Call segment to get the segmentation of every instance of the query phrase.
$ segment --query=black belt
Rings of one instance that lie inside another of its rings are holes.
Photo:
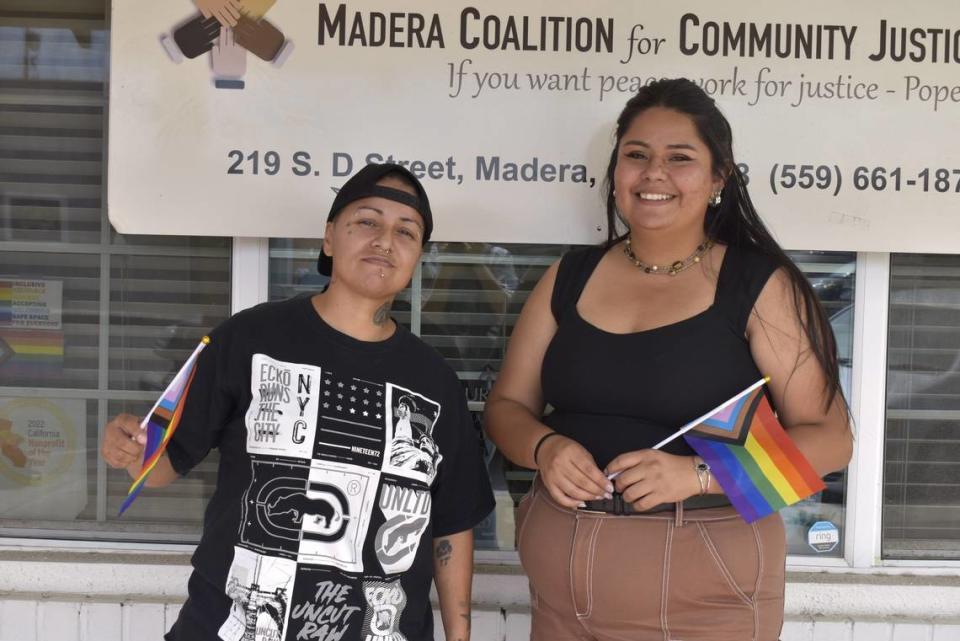
[[[663,503],[643,511],[636,510],[632,504],[623,500],[621,493],[614,493],[612,499],[604,499],[585,502],[585,507],[579,508],[579,511],[604,513],[616,515],[625,515],[648,514],[660,512],[675,511],[677,503]],[[727,495],[706,495],[689,497],[683,501],[683,510],[712,508],[731,505]]]

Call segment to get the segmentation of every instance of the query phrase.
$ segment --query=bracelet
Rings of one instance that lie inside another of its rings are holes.
[[[538,454],[541,447],[546,440],[553,436],[561,435],[556,431],[552,431],[543,435],[537,442],[534,449],[533,454],[533,460],[535,465],[539,465],[538,462]]]
[[[710,490],[711,474],[710,466],[702,459],[697,460],[699,457],[693,457],[692,461],[697,475],[701,496],[705,495]]]

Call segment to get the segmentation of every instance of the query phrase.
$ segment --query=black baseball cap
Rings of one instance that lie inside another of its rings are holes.
[[[368,164],[360,170],[342,186],[333,202],[326,221],[331,222],[343,208],[352,202],[366,197],[380,197],[410,206],[420,214],[424,223],[423,245],[429,240],[434,226],[428,198],[422,185],[415,175],[403,166],[392,163],[383,163],[379,164]],[[412,184],[416,194],[411,194],[405,191],[377,184],[385,176],[393,173],[400,174]],[[332,258],[326,255],[321,248],[316,268],[320,274],[328,276],[332,273]]]

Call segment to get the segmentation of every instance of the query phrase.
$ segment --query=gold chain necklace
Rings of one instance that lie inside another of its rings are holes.
[[[630,237],[628,236],[623,247],[623,252],[632,263],[639,269],[648,274],[656,274],[673,276],[693,265],[699,263],[702,257],[715,243],[712,239],[708,239],[701,243],[691,255],[684,259],[676,261],[668,265],[647,264],[636,257],[632,250],[631,241]]]

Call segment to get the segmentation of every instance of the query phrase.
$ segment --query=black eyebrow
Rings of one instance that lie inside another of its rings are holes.
[[[668,149],[682,149],[694,151],[698,151],[695,146],[685,143],[674,143],[666,145]],[[622,142],[623,146],[632,145],[650,148],[649,144],[643,141],[633,140]]]
[[[371,205],[360,205],[355,212],[356,213],[364,209],[368,209],[373,211],[382,216],[385,214],[382,209],[375,207]],[[410,223],[414,224],[422,230],[426,227],[418,220],[407,217],[400,217],[401,222]]]
[[[424,228],[424,226],[420,221],[410,218],[403,217],[400,221],[405,222],[411,223],[422,229]]]

